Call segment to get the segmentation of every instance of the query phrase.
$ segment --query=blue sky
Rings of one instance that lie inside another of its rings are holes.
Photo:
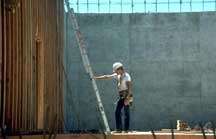
[[[193,11],[191,12],[210,11],[215,11],[216,7],[216,0],[181,0],[183,4],[180,4],[180,0],[73,0],[69,0],[70,2],[70,6],[75,9],[74,10],[75,12],[84,13],[133,13],[131,12],[138,13],[136,12],[140,13],[147,12],[145,13],[152,12],[188,12]],[[132,1],[134,5],[133,10],[132,7]],[[98,6],[98,1],[100,4],[100,6]],[[168,5],[168,1],[171,3],[169,4]],[[87,7],[87,2],[89,3]],[[122,5],[121,7],[121,3],[123,3]],[[108,3],[111,2],[111,4]],[[143,3],[146,2],[146,4]],[[157,1],[157,6],[156,4]],[[78,5],[76,4],[79,3]]]

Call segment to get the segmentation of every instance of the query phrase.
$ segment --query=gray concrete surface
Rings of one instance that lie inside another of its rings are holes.
[[[134,105],[131,108],[131,130],[149,130],[151,127],[155,129],[166,128],[170,128],[170,122],[179,119],[187,121],[192,127],[199,121],[206,122],[212,120],[216,120],[216,59],[216,12],[207,12],[205,13],[185,13],[139,14],[82,14],[78,15],[78,21],[84,36],[85,42],[95,75],[112,74],[112,62],[119,61],[126,65],[126,70],[132,75],[132,89],[135,99]],[[65,84],[65,121],[67,129],[100,129],[99,118],[100,120],[100,114],[97,109],[97,101],[89,78],[85,72],[71,26],[69,25],[67,31],[68,37],[66,38],[65,59],[65,65],[68,76],[68,85]],[[116,81],[97,81],[109,123],[111,128],[115,129],[114,115],[115,103],[117,96],[117,92]],[[77,121],[79,116],[80,122]]]

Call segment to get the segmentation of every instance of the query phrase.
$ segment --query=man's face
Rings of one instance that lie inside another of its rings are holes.
[[[114,72],[117,73],[119,75],[123,73],[123,70],[122,69],[118,69]]]

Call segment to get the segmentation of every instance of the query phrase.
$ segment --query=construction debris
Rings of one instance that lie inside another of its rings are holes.
[[[201,131],[201,128],[199,124],[196,124],[193,129],[193,130],[197,131]]]
[[[185,122],[181,120],[177,120],[177,130],[180,131],[190,131],[191,129],[191,127]]]
[[[203,126],[204,130],[208,130],[212,131],[213,127],[211,122],[207,122],[204,126],[204,128]]]

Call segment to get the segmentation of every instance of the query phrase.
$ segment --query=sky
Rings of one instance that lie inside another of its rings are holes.
[[[216,0],[73,0],[69,0],[70,4],[70,5],[74,10],[75,12],[82,13],[152,13],[157,12],[161,13],[168,12],[191,12],[212,11],[216,11]],[[182,4],[180,4],[180,1],[182,1]],[[132,2],[134,6],[132,7]],[[86,4],[89,3],[88,5]],[[100,5],[97,4],[99,3]],[[168,2],[169,1],[169,5]]]

